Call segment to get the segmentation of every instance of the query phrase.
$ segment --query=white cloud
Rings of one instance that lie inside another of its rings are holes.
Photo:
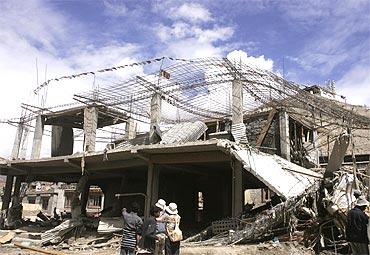
[[[0,1],[0,68],[1,72],[0,81],[2,85],[2,93],[0,93],[0,119],[6,119],[21,116],[21,103],[27,103],[33,105],[40,105],[42,93],[34,95],[32,91],[37,86],[36,77],[36,58],[38,63],[39,77],[39,84],[45,80],[45,66],[47,65],[46,79],[87,71],[91,71],[101,68],[135,62],[139,57],[139,47],[134,44],[111,42],[102,47],[97,47],[93,45],[81,45],[74,47],[69,47],[68,40],[84,41],[79,34],[75,34],[72,27],[67,30],[65,25],[72,21],[74,27],[82,27],[77,21],[73,21],[62,15],[52,8],[46,2],[31,0],[33,1],[14,1],[8,2]],[[84,78],[52,82],[48,87],[46,107],[72,102],[73,94],[90,89],[93,83],[93,76],[85,76]],[[0,149],[0,156],[8,157],[11,151],[16,128],[0,123],[0,138],[3,145]],[[120,79],[126,78],[128,74],[143,73],[142,67],[136,67],[114,73]],[[43,145],[50,146],[50,140],[46,135]],[[48,155],[49,149],[43,148],[42,154]],[[28,141],[32,142],[33,135],[31,132]]]
[[[369,34],[370,15],[368,15],[370,8],[370,2],[366,0],[353,1],[349,0],[345,0],[335,4],[331,1],[319,1],[315,0],[301,1],[289,1],[279,2],[278,8],[283,12],[283,16],[287,21],[295,25],[295,29],[300,29],[303,35],[307,37],[306,43],[298,57],[299,61],[297,61],[305,71],[314,71],[322,75],[328,75],[338,66],[347,62],[356,61],[362,58],[365,52],[369,52],[370,39]],[[303,33],[306,29],[310,31],[309,37]]]
[[[346,97],[347,102],[354,104],[363,105],[370,105],[370,94],[365,92],[370,91],[370,64],[359,64],[354,67],[347,72],[340,80],[336,82],[335,86],[338,93]]]
[[[175,7],[171,8],[168,14],[170,18],[175,19],[183,19],[194,23],[197,22],[204,22],[211,21],[212,17],[210,11],[201,5],[197,3],[185,3],[179,7]]]
[[[117,17],[119,17],[127,15],[128,11],[128,10],[123,0],[103,0],[103,3],[105,7],[104,13],[108,16]]]
[[[241,50],[235,50],[231,52],[227,55],[228,59],[237,63],[240,61],[248,65],[256,67],[262,69],[270,71],[273,71],[273,60],[268,58],[267,58],[263,55],[256,57],[252,56],[248,56],[248,55],[245,51]]]

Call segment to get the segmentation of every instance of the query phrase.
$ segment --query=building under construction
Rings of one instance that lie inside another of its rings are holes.
[[[104,210],[105,216],[119,216],[121,209],[132,201],[140,201],[144,214],[148,215],[150,206],[159,198],[177,202],[182,219],[181,227],[190,233],[212,224],[224,230],[225,224],[229,227],[236,221],[226,221],[239,218],[252,210],[267,203],[272,207],[288,201],[294,201],[316,188],[325,175],[330,176],[341,167],[343,163],[351,166],[350,174],[360,179],[367,174],[362,170],[368,165],[370,152],[369,139],[370,115],[367,108],[347,104],[332,90],[316,86],[306,87],[287,80],[276,74],[227,59],[215,58],[184,60],[186,59],[161,58],[106,69],[60,77],[47,81],[34,90],[38,93],[63,81],[76,80],[81,82],[88,77],[94,77],[94,86],[90,91],[74,94],[74,102],[58,106],[43,107],[23,104],[24,113],[16,122],[17,130],[11,159],[0,162],[0,173],[7,176],[2,206],[3,218],[9,218],[10,208],[20,202],[22,183],[41,181],[57,183],[77,183],[73,198],[71,198],[72,216],[86,215],[86,207],[91,186],[99,187],[104,194]],[[147,74],[135,75],[121,81],[116,74],[132,67],[139,67]],[[50,157],[40,158],[41,146],[45,136],[51,136]],[[33,137],[30,158],[24,158],[25,139],[31,131]],[[78,139],[82,140],[83,148],[78,152],[75,147]],[[97,142],[106,144],[105,150],[97,151]],[[109,139],[99,136],[105,132],[113,134]]]

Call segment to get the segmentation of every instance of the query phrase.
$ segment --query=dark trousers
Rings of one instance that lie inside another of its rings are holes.
[[[121,247],[120,251],[120,255],[135,255],[135,251],[136,250],[132,249]]]
[[[369,251],[368,244],[364,243],[350,242],[349,245],[350,243],[351,250],[351,254],[356,255],[368,255],[369,253]]]
[[[176,242],[172,242],[170,239],[166,238],[165,243],[165,255],[179,255],[180,249],[180,241]]]

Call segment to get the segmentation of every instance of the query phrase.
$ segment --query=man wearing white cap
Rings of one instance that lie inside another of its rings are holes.
[[[365,213],[366,208],[370,203],[361,195],[356,201],[355,207],[348,212],[346,232],[347,240],[349,243],[353,254],[369,254],[368,245],[369,241],[367,234],[367,225],[369,221],[369,217]]]

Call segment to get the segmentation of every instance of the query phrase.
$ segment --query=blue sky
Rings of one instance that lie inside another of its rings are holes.
[[[214,56],[238,56],[244,61],[282,74],[283,58],[286,78],[304,84],[324,84],[328,79],[336,81],[337,92],[345,95],[350,103],[370,105],[370,13],[370,0],[329,0],[325,1],[309,0],[302,1],[274,0],[187,1],[75,0],[29,0],[25,1],[9,0],[0,0],[0,83],[2,87],[0,98],[0,119],[20,116],[20,103],[31,97],[30,93],[36,86],[35,59],[43,74],[47,65],[47,78],[57,76],[164,56],[187,58]],[[48,100],[71,98],[74,92],[79,90],[77,83],[73,88],[63,89],[53,95],[49,95]]]

